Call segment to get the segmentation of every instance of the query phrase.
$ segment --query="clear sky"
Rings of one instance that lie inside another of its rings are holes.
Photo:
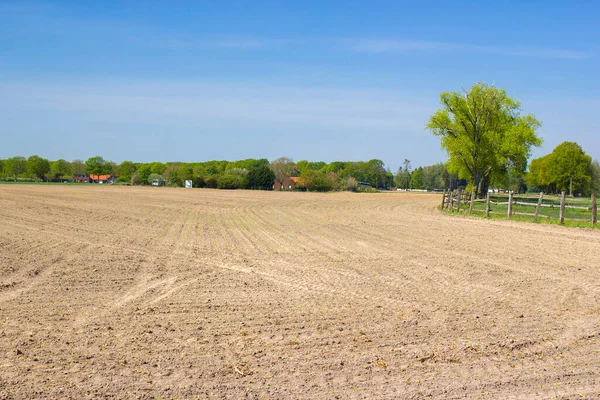
[[[438,2],[366,1],[120,1],[15,2],[0,0],[0,158],[37,154],[46,158],[85,159],[96,154],[113,161],[202,161],[214,159],[275,158],[279,156],[318,161],[382,159],[394,172],[406,157],[416,166],[446,160],[438,139],[423,128],[439,104],[439,92],[460,90],[480,81],[506,89],[511,96],[521,101],[525,113],[532,113],[544,123],[539,132],[545,142],[533,155],[543,156],[564,140],[577,141],[593,158],[600,159],[600,45],[600,2],[532,1],[442,1]]]

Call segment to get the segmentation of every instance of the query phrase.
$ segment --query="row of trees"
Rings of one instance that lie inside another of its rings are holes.
[[[359,187],[360,183],[367,184],[374,188],[383,189],[388,189],[394,186],[394,176],[381,160],[375,159],[366,162],[336,161],[330,163],[320,162],[312,162],[305,160],[294,162],[291,158],[281,157],[271,162],[270,166],[275,175],[275,180],[282,185],[287,177],[300,177],[297,187],[312,191],[355,190]]]
[[[395,176],[395,182],[398,188],[405,189],[430,190],[445,188],[455,188],[467,186],[467,180],[458,178],[458,174],[449,172],[447,166],[443,163],[438,163],[433,165],[417,168],[411,171],[411,165],[410,160],[405,159]]]
[[[70,178],[74,175],[81,175],[86,173],[86,166],[84,162],[80,160],[74,160],[72,163],[62,159],[52,162],[37,155],[33,155],[28,158],[18,156],[3,160],[0,159],[0,176],[6,180],[38,180],[40,181],[58,179],[65,176]]]
[[[70,162],[63,159],[51,161],[38,156],[26,157],[14,157],[0,161],[0,177],[6,180],[27,180],[66,181],[71,180],[76,176],[86,176],[112,175],[118,176],[117,182],[136,185],[149,185],[156,181],[159,185],[183,186],[186,180],[191,180],[196,187],[231,189],[272,189],[275,179],[282,184],[289,177],[300,177],[297,188],[313,191],[356,190],[362,185],[380,189],[388,189],[396,186],[408,189],[431,189],[460,184],[457,174],[449,174],[443,163],[411,169],[410,161],[406,160],[395,176],[384,164],[381,160],[374,159],[366,162],[339,161],[328,163],[303,160],[295,162],[289,158],[282,157],[270,162],[265,159],[249,159],[231,162],[227,161],[213,161],[192,163],[174,162],[139,163],[128,161],[117,164],[98,156],[92,157],[85,161],[77,160]]]

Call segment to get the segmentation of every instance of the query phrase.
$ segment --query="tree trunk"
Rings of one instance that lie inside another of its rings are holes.
[[[574,177],[570,176],[570,184],[569,189],[571,198],[573,195],[573,178]]]
[[[475,186],[476,194],[478,199],[482,199],[486,197],[488,191],[489,185],[489,177],[485,176],[483,176],[477,180],[477,182]]]

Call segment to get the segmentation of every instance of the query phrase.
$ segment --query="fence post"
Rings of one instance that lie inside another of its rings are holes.
[[[443,211],[444,207],[446,198],[446,188],[444,188],[443,193],[441,208]]]
[[[560,211],[559,218],[559,222],[560,224],[564,224],[565,212],[566,192],[563,191],[561,195]]]
[[[539,213],[541,206],[543,198],[543,192],[540,192],[539,198],[538,201],[536,208],[534,220],[537,220],[539,216]]]
[[[486,196],[486,218],[489,218],[490,210],[490,195],[489,190]]]
[[[446,209],[451,211],[452,198],[453,192],[451,189],[449,189],[448,194],[446,205]]]
[[[461,203],[462,195],[462,190],[460,189],[458,189],[458,199],[457,208],[457,212],[460,212]]]
[[[596,194],[592,194],[592,224],[595,225],[597,224],[597,207]]]
[[[471,215],[473,210],[475,198],[475,190],[472,190],[471,195],[469,211],[469,215]]]
[[[513,192],[510,192],[509,194],[508,205],[507,218],[510,219],[512,214]]]

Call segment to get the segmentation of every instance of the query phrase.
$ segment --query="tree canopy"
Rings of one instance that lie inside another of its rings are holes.
[[[5,161],[4,170],[6,175],[16,180],[17,176],[22,174],[26,171],[27,165],[27,161],[24,157],[20,156],[16,156],[10,158]]]
[[[89,174],[98,176],[99,175],[108,174],[112,172],[112,164],[106,161],[103,157],[99,156],[89,158],[85,163],[86,165],[86,170]]]
[[[72,169],[71,163],[63,159],[59,159],[51,163],[50,170],[50,176],[54,178],[62,178],[71,174],[71,167]]]
[[[275,176],[274,172],[267,166],[269,165],[261,164],[253,168],[248,171],[248,184],[250,189],[267,190],[271,190],[273,187]]]
[[[532,115],[521,115],[521,104],[506,95],[505,91],[483,83],[477,83],[469,91],[444,93],[440,94],[442,108],[435,112],[426,126],[435,135],[441,137],[441,147],[446,150],[449,157],[447,165],[450,172],[458,173],[459,177],[468,179],[480,196],[484,196],[492,180],[504,178],[510,169],[521,172],[525,171],[532,146],[540,146],[542,141],[536,134],[536,130],[542,124]]]
[[[551,153],[545,156],[532,160],[526,180],[528,184],[546,192],[555,193],[563,191],[568,191],[570,195],[577,193],[588,195],[593,189],[592,185],[595,171],[594,171],[591,157],[585,153],[577,143],[565,141],[557,146]]]

